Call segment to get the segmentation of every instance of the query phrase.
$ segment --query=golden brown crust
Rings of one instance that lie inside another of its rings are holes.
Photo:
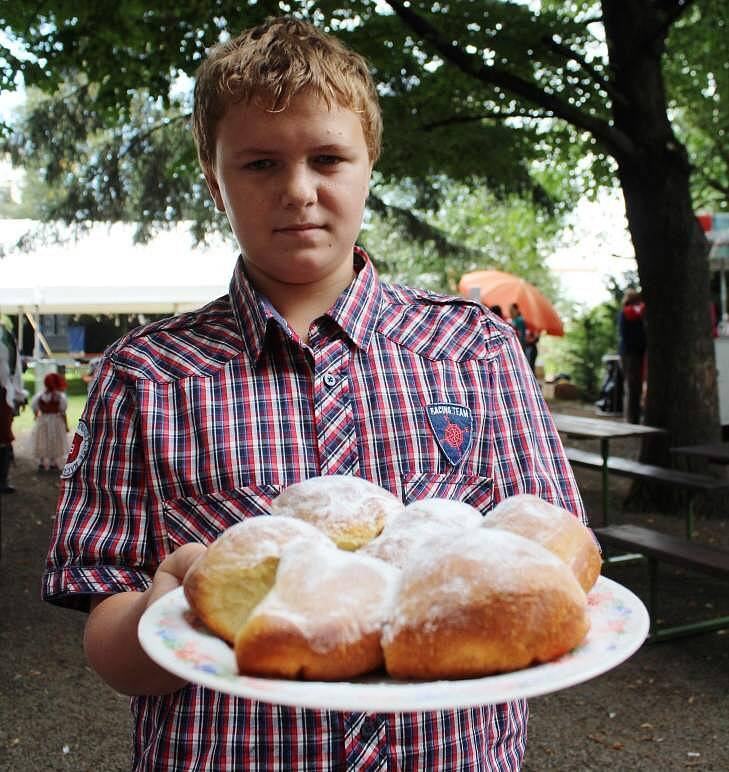
[[[533,495],[519,494],[504,500],[487,515],[483,523],[484,527],[503,529],[538,542],[569,565],[585,592],[592,588],[600,574],[602,563],[600,551],[596,541],[589,529],[581,523],[579,519],[565,509],[551,504]]]
[[[395,678],[437,679],[474,677],[520,669],[534,663],[550,661],[572,649],[583,639],[590,627],[585,594],[566,565],[538,544],[505,531],[478,529],[441,542],[433,542],[420,549],[403,573],[390,620],[385,628],[383,643],[387,672]]]
[[[235,652],[239,673],[246,675],[293,679],[330,681],[347,680],[380,668],[384,663],[379,630],[364,635],[354,642],[341,642],[325,652],[317,652],[312,648],[310,639],[289,619],[273,614],[260,613],[253,618],[241,629],[235,643]]]

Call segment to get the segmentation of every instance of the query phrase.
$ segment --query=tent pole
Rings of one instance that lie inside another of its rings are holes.
[[[24,322],[24,309],[22,306],[18,308],[18,346],[22,357],[23,344]]]
[[[39,308],[36,304],[34,311],[35,324],[33,325],[34,331],[34,341],[33,358],[40,361],[41,357],[40,328],[40,315]]]

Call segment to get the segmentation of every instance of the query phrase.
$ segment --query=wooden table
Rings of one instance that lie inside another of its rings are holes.
[[[597,439],[600,443],[600,452],[603,462],[601,473],[602,477],[602,508],[603,524],[607,525],[609,521],[609,471],[608,467],[609,451],[609,444],[611,439],[665,433],[664,429],[614,420],[577,416],[560,413],[553,413],[553,418],[558,431],[569,436],[585,439]]]

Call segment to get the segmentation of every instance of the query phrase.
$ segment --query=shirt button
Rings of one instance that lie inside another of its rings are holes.
[[[333,387],[337,382],[337,380],[335,376],[329,373],[326,373],[323,378],[324,384],[329,387]]]
[[[360,730],[360,739],[364,742],[368,741],[377,731],[378,727],[378,723],[376,719],[368,716],[363,721]]]

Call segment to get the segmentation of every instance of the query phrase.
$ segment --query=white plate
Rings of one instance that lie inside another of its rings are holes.
[[[588,595],[591,628],[583,643],[571,652],[552,662],[509,673],[474,679],[424,682],[416,681],[395,681],[383,675],[349,682],[310,682],[238,676],[233,651],[224,641],[206,630],[192,615],[181,587],[151,605],[140,621],[138,632],[142,647],[153,660],[170,672],[197,684],[230,694],[276,704],[345,711],[396,712],[435,710],[495,703],[545,694],[572,686],[604,673],[624,661],[640,647],[648,634],[649,618],[645,606],[631,591],[602,575]]]

